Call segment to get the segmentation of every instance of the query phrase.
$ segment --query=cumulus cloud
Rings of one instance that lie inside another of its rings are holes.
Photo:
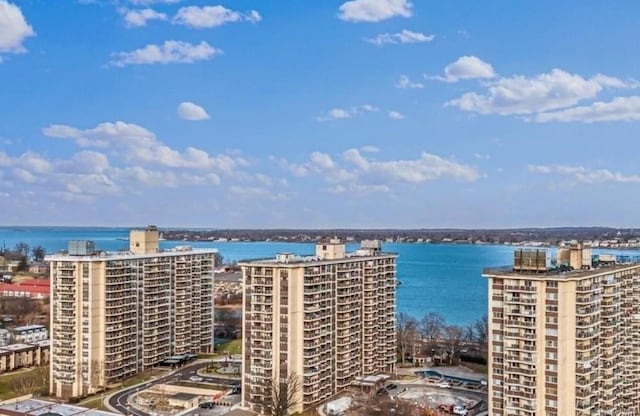
[[[363,104],[363,105],[352,107],[348,109],[342,108],[335,108],[331,109],[324,114],[316,117],[315,119],[322,122],[335,120],[346,119],[369,112],[376,112],[380,109],[370,104]]]
[[[397,120],[405,119],[406,118],[404,115],[397,111],[391,111],[387,114],[390,119]]]
[[[477,180],[482,176],[475,168],[432,154],[423,152],[418,159],[380,161],[364,154],[362,150],[352,148],[335,157],[330,154],[316,151],[310,154],[308,161],[295,166],[304,169],[305,175],[315,174],[323,178],[329,185],[329,192],[359,191],[387,191],[395,186],[403,184],[416,185],[439,179],[447,178],[456,180],[472,182]],[[290,170],[291,162],[282,163],[282,160],[273,159],[283,168]]]
[[[352,0],[344,3],[339,7],[338,17],[342,20],[352,22],[377,22],[394,17],[402,17],[407,18],[412,16],[412,5],[410,1],[406,0]]]
[[[417,82],[412,82],[409,78],[409,77],[405,75],[401,75],[399,81],[394,85],[398,88],[403,89],[422,89],[424,86],[424,84]]]
[[[496,75],[492,65],[474,56],[462,56],[452,63],[446,66],[444,70],[444,76],[427,76],[427,78],[452,83],[467,79],[487,79],[494,78]]]
[[[433,35],[427,35],[419,32],[415,32],[404,29],[400,32],[394,33],[383,33],[371,38],[367,38],[364,40],[377,46],[382,46],[386,44],[397,44],[420,43],[429,42],[433,40],[435,36]]]
[[[25,53],[27,49],[23,46],[23,42],[29,37],[35,36],[35,32],[32,27],[28,24],[22,13],[21,9],[16,5],[4,0],[0,0],[0,53]]]
[[[210,118],[209,114],[208,114],[204,108],[198,105],[191,102],[183,102],[178,105],[177,112],[180,118],[186,120],[195,121],[206,120]]]
[[[143,6],[153,4],[175,4],[180,2],[182,0],[129,0],[130,3],[134,5]]]
[[[640,96],[631,96],[629,97],[619,97],[607,102],[595,102],[586,106],[578,106],[561,110],[537,114],[528,120],[541,123],[554,122],[581,122],[588,123],[622,121],[635,121],[640,120]]]
[[[463,110],[482,114],[523,115],[570,107],[584,100],[593,98],[604,89],[627,88],[636,86],[635,83],[626,82],[616,78],[599,74],[587,79],[577,74],[572,74],[560,69],[554,69],[550,72],[541,74],[531,78],[517,75],[505,78],[500,78],[487,84],[485,93],[468,92],[457,99],[450,101],[445,105],[458,107]]]
[[[632,183],[640,183],[640,175],[629,175],[618,172],[613,172],[607,169],[597,169],[593,170],[580,166],[558,165],[529,165],[528,170],[533,173],[542,174],[553,174],[569,176],[578,182],[590,184],[609,182]]]
[[[141,27],[146,26],[147,22],[151,20],[161,20],[166,21],[168,18],[165,13],[161,13],[149,8],[137,10],[121,9],[120,11],[123,16],[126,26],[131,27]]]
[[[215,56],[224,53],[219,49],[217,49],[203,41],[198,44],[193,44],[186,42],[170,40],[165,42],[161,45],[149,44],[142,48],[136,50],[125,52],[117,52],[112,55],[111,66],[122,67],[129,65],[154,64],[192,63],[209,60]]]
[[[203,150],[192,147],[188,147],[182,152],[172,148],[158,141],[154,133],[141,126],[120,121],[113,123],[109,122],[103,123],[94,128],[84,130],[64,125],[52,125],[42,130],[45,136],[56,138],[72,139],[80,146],[109,148],[119,152],[120,156],[132,162],[157,165],[176,168],[203,169],[201,170],[214,169],[229,173],[238,167],[236,160],[226,155],[211,156]]]
[[[180,8],[173,20],[174,23],[187,26],[193,28],[211,28],[223,25],[229,23],[247,21],[245,22],[256,23],[262,20],[259,13],[254,10],[244,13],[228,9],[220,5],[214,6],[189,6]]]

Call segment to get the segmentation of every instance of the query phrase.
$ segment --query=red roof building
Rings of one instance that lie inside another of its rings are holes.
[[[28,297],[34,299],[41,299],[48,298],[50,294],[49,280],[38,281],[39,284],[25,284],[26,282],[20,284],[4,283],[0,283],[0,297]]]

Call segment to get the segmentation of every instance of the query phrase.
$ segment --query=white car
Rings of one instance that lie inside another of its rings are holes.
[[[203,378],[198,376],[191,376],[189,380],[193,382],[202,382],[203,380]]]
[[[467,409],[463,406],[457,405],[453,407],[453,414],[457,415],[466,416],[468,413],[468,409]]]
[[[441,381],[436,384],[437,387],[442,388],[451,388],[451,384],[450,383],[445,381]]]

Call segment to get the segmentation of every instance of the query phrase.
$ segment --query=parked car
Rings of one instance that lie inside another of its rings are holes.
[[[445,381],[441,381],[436,384],[437,387],[442,388],[451,388],[451,384],[450,383]]]
[[[455,405],[452,410],[453,414],[457,415],[466,416],[468,413],[468,409],[466,409],[466,407],[458,405]]]
[[[399,387],[395,384],[390,384],[386,386],[386,390],[390,391],[391,390],[396,389]]]
[[[195,376],[195,375],[189,378],[190,381],[195,382],[202,382],[203,380],[203,378],[199,376]]]
[[[207,409],[211,409],[215,407],[214,403],[210,402],[204,402],[199,405],[199,408]]]

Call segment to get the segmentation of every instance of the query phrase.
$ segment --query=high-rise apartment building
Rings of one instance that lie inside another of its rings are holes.
[[[396,255],[380,252],[381,244],[376,241],[364,241],[360,249],[347,254],[344,243],[332,239],[329,243],[316,245],[316,256],[299,257],[289,254],[278,254],[275,259],[261,260],[242,263],[245,293],[243,308],[243,337],[244,343],[242,393],[243,406],[259,412],[271,393],[270,386],[290,377],[296,377],[300,387],[295,399],[295,411],[302,411],[348,387],[360,376],[395,372],[396,356]]]
[[[113,253],[96,251],[92,241],[70,241],[68,253],[49,256],[51,284],[51,350],[50,391],[52,395],[63,398],[76,397],[92,393],[155,365],[171,356],[188,353],[211,352],[213,343],[213,274],[216,249],[195,250],[187,246],[180,246],[170,250],[160,250],[158,230],[154,226],[143,230],[133,230],[130,235],[130,251]]]
[[[613,256],[591,256],[590,249],[576,245],[567,249],[558,249],[558,262],[552,268],[545,250],[515,250],[514,265],[507,268],[484,270],[489,283],[489,414],[493,416],[640,415],[640,285],[640,263],[617,262]]]

